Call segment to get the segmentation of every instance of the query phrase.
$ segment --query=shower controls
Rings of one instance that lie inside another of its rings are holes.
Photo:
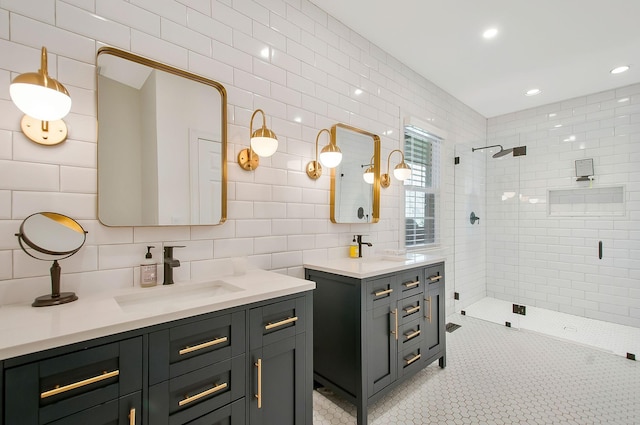
[[[477,217],[473,211],[470,215],[470,222],[473,226],[476,222],[477,221],[481,220],[480,219],[478,216]]]

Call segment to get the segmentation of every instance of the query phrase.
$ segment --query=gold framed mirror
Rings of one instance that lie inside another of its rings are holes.
[[[106,226],[216,225],[226,221],[227,174],[226,165],[227,133],[227,100],[225,88],[218,82],[153,60],[111,47],[99,48],[96,59],[98,146],[98,218]]]
[[[331,142],[339,146],[343,154],[342,162],[335,168],[331,169],[330,218],[333,223],[375,223],[379,221],[380,199],[380,140],[379,136],[361,129],[344,124],[338,123],[331,127]],[[369,172],[367,177],[372,183],[365,182],[364,173]]]

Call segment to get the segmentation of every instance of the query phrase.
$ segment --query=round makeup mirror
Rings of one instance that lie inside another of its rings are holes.
[[[52,290],[51,294],[41,296],[36,298],[31,306],[37,307],[57,305],[72,302],[79,298],[72,292],[60,292],[60,280],[61,268],[57,261],[69,257],[77,252],[84,244],[86,240],[86,232],[79,223],[67,216],[52,212],[40,212],[31,215],[24,219],[16,236],[23,251],[35,259],[54,262],[50,270]]]

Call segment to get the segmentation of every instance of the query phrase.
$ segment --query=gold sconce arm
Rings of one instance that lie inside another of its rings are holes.
[[[322,165],[324,165],[328,168],[334,168],[339,165],[342,159],[342,153],[340,149],[331,138],[331,132],[327,129],[322,129],[317,133],[315,144],[315,160],[308,162],[306,169],[307,175],[312,179],[317,180],[322,174]],[[325,131],[329,136],[329,144],[323,147],[319,158],[318,155],[319,141],[320,135]]]
[[[401,162],[397,164],[394,168],[394,177],[402,182],[411,176],[411,168],[406,164],[404,154],[401,150],[395,149],[390,152],[388,156],[387,173],[383,174],[380,181],[383,188],[389,187],[391,182],[390,173],[390,158],[394,152],[399,152],[402,156]]]
[[[271,156],[276,152],[278,145],[278,141],[274,132],[266,127],[266,117],[264,111],[260,109],[256,109],[253,113],[250,122],[250,147],[240,151],[238,155],[238,162],[242,169],[249,171],[254,170],[259,167],[259,157],[267,157]],[[263,122],[262,127],[253,132],[253,122],[255,117],[258,113],[262,113]]]

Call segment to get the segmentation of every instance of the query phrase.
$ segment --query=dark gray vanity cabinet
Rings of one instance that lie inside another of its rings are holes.
[[[168,322],[53,349],[4,360],[0,382],[1,425],[275,425],[312,425],[312,360],[310,356],[312,345],[312,291],[297,294]]]
[[[314,323],[314,385],[327,387],[354,403],[357,407],[358,425],[365,425],[367,421],[367,406],[386,394],[406,379],[437,359],[442,368],[446,365],[444,298],[444,263],[438,263],[362,279],[306,268],[305,277],[316,282],[313,307]]]

